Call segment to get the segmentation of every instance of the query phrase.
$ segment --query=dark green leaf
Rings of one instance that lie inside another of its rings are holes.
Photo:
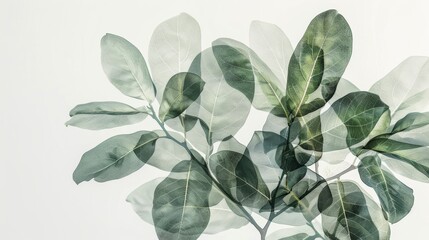
[[[154,100],[156,92],[144,58],[138,49],[124,38],[111,34],[106,34],[101,40],[101,60],[104,71],[111,82],[115,86],[124,94],[131,97],[144,100],[150,103]]]
[[[212,183],[210,178],[198,163],[192,161],[182,161],[173,169],[171,174],[156,187],[154,194],[152,216],[156,230],[159,239],[172,239],[191,240],[196,239],[201,235],[208,225],[210,218],[210,209],[209,194],[212,187]]]
[[[68,125],[86,129],[95,130],[105,129],[117,127],[132,124],[139,122],[143,120],[147,117],[147,110],[143,109],[139,110],[125,104],[117,102],[90,102],[92,103],[80,104],[75,107],[70,111],[70,115],[71,119],[65,123],[68,127]]]
[[[82,156],[81,160],[73,174],[74,181],[78,184],[84,181],[88,181],[94,178],[95,181],[102,182],[121,178],[134,172],[141,168],[154,152],[155,141],[160,137],[157,133],[144,131],[142,131],[131,134],[118,135],[108,139],[86,153]]]
[[[342,182],[338,181],[327,186],[332,194],[333,202],[329,207],[322,212],[322,223],[324,232],[329,239],[350,239],[348,240],[361,239],[370,240],[389,239],[390,233],[389,224],[384,218],[380,208],[360,190],[358,186],[351,182]]]
[[[319,107],[323,106],[323,102],[327,102],[334,94],[337,85],[349,61],[352,50],[352,33],[345,19],[335,10],[330,10],[320,14],[313,19],[295,50],[293,55],[289,63],[289,69],[287,86],[286,91],[288,109],[293,116],[303,116]],[[313,101],[317,98],[322,100],[316,100],[317,104]],[[310,107],[305,105],[310,103]]]
[[[252,65],[248,56],[245,49],[235,47],[227,45],[217,45],[219,44],[223,44],[222,40],[218,40],[213,43],[213,47],[212,47],[214,55],[223,74],[226,82],[232,87],[238,90],[244,94],[248,98],[251,103],[253,100],[255,89],[255,83]]]
[[[162,100],[160,105],[159,114],[161,121],[165,121],[176,117],[183,113],[199,96],[203,89],[205,83],[198,75],[191,73],[184,72],[174,75],[166,85]]]
[[[381,100],[377,95],[367,92],[362,91],[360,92],[353,92],[341,98],[332,104],[332,107],[347,129],[347,135],[346,142],[349,147],[366,139],[375,128],[383,114],[388,113],[389,107],[384,103]]]
[[[413,190],[400,181],[392,174],[387,170],[382,167],[380,158],[377,156],[367,156],[362,159],[358,167],[360,176],[363,182],[374,189],[378,196],[382,207],[385,212],[387,212],[389,222],[396,223],[409,213],[413,205],[414,201]]]
[[[243,154],[231,151],[220,151],[210,156],[209,162],[209,166],[218,181],[233,198],[245,206],[259,208],[267,203],[270,198],[270,194],[257,169],[249,158]]]

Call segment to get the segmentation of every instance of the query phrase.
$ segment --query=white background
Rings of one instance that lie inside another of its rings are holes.
[[[136,105],[136,101],[121,95],[107,80],[101,68],[99,57],[99,40],[107,32],[123,36],[139,47],[146,58],[149,39],[157,24],[182,12],[187,12],[197,19],[201,25],[204,46],[209,46],[211,41],[219,37],[229,37],[247,42],[249,23],[256,19],[274,23],[282,28],[295,46],[313,17],[324,10],[334,8],[344,15],[351,27],[354,35],[354,51],[345,77],[361,88],[366,89],[407,57],[413,55],[429,55],[429,5],[423,1],[376,1],[372,0],[342,1],[299,0],[295,1],[235,1],[227,0],[163,1],[159,0],[143,1],[72,0],[68,1],[48,0],[39,1],[1,0],[0,5],[0,164],[0,239],[63,239],[78,240],[157,239],[153,227],[140,220],[125,200],[126,196],[139,185],[163,173],[147,166],[137,173],[121,180],[106,183],[86,182],[76,186],[72,180],[71,175],[82,154],[105,139],[119,133],[129,133],[142,128],[152,128],[153,123],[149,121],[133,126],[103,131],[87,131],[64,126],[69,110],[77,104],[91,101],[114,100]],[[410,215],[392,227],[392,239],[426,239],[429,194],[427,184],[405,180],[415,191],[415,204]],[[241,229],[210,236],[202,236],[201,239],[259,239],[256,231],[250,225]],[[256,127],[263,123],[263,118],[253,117],[251,121]],[[245,140],[254,129],[248,128],[240,132]]]

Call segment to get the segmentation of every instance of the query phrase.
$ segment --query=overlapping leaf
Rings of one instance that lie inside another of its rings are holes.
[[[390,120],[389,108],[377,95],[367,92],[362,91],[360,92],[353,92],[341,98],[332,104],[332,107],[347,129],[347,133],[346,142],[349,147],[361,142],[371,134],[381,118],[383,119],[382,125],[388,127]],[[388,118],[382,118],[386,116]]]
[[[201,31],[198,22],[189,15],[185,13],[181,13],[181,14],[165,21],[158,25],[152,35],[149,46],[149,58],[148,58],[154,80],[158,91],[157,98],[160,103],[161,101],[163,92],[168,81],[176,74],[182,72],[188,72],[191,63],[201,50]]]
[[[390,172],[381,165],[381,160],[376,156],[367,156],[362,159],[359,165],[359,173],[363,182],[374,189],[378,196],[382,207],[385,212],[387,212],[389,222],[394,223],[398,222],[410,212],[414,202],[413,190],[400,181]]]
[[[295,50],[290,61],[289,66],[288,79],[286,91],[288,109],[292,116],[303,116],[322,107],[334,94],[337,85],[347,65],[351,55],[352,45],[352,35],[349,26],[344,18],[334,10],[330,10],[320,14],[313,19]]]
[[[209,195],[212,185],[211,179],[201,167],[192,159],[187,161],[183,161],[176,165],[171,174],[156,187],[154,194],[152,216],[158,237],[161,239],[177,239],[188,240],[197,239],[203,232],[209,223],[210,215],[210,208]]]
[[[183,73],[179,73],[173,76],[166,85],[162,100],[160,104],[160,108],[159,113],[161,121],[165,121],[176,117],[183,113],[199,96],[204,86],[204,81],[197,75],[192,73],[184,72]]]
[[[73,174],[74,181],[78,184],[84,181],[88,181],[92,179],[99,182],[102,182],[121,178],[130,174],[141,168],[154,152],[155,148],[155,142],[161,136],[154,132],[141,131],[131,134],[127,134],[115,136],[106,140],[94,148],[85,153],[82,158]]]
[[[251,104],[247,98],[239,91],[231,86],[225,81],[223,72],[220,68],[211,48],[205,50],[198,56],[196,58],[191,67],[191,72],[201,72],[201,77],[205,82],[205,86],[198,100],[188,108],[198,113],[198,118],[202,120],[207,126],[209,143],[215,142],[223,139],[228,136],[233,135],[242,127],[246,120],[250,110]]]
[[[332,193],[333,201],[322,213],[322,225],[326,236],[331,239],[364,239],[373,240],[388,239],[390,236],[390,231],[388,222],[384,218],[381,210],[376,203],[369,198],[361,191],[357,185],[352,182],[344,182],[338,181],[327,185],[323,191],[329,191]]]
[[[254,208],[259,208],[267,203],[270,198],[269,190],[260,176],[259,172],[250,159],[245,155],[231,151],[220,151],[210,156],[209,163],[209,167],[217,179],[224,189],[226,191],[236,200],[245,206],[248,206]]]

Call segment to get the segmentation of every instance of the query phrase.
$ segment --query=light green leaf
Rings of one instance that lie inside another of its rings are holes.
[[[211,179],[202,168],[202,167],[193,160],[181,162],[174,168],[169,176],[156,187],[154,194],[152,216],[156,230],[159,239],[170,239],[193,240],[198,238],[205,230],[210,220],[210,209],[209,194],[212,187]]]
[[[245,95],[250,102],[254,102],[253,101],[255,90],[255,83],[252,64],[246,50],[248,48],[243,43],[239,48],[236,43],[235,46],[231,46],[222,39],[218,39],[212,43],[212,49],[213,53],[224,76],[225,81],[232,87],[238,90]]]
[[[275,133],[271,132],[259,131],[255,131],[250,141],[247,146],[249,153],[250,157],[255,165],[258,169],[260,173],[262,178],[267,185],[271,192],[277,185],[279,181],[282,171],[278,163],[282,161],[277,158],[281,158],[281,153],[278,152],[282,150],[282,145],[286,143],[286,139],[279,135]]]
[[[354,145],[366,139],[373,131],[379,123],[380,118],[387,112],[388,114],[389,107],[384,103],[381,100],[377,95],[367,92],[362,91],[360,92],[353,92],[341,98],[332,104],[332,107],[347,129],[347,135],[346,142],[349,147]],[[389,123],[390,117],[385,120],[387,123],[386,129]],[[387,114],[388,118],[391,115]]]
[[[389,223],[384,218],[381,209],[369,198],[361,191],[357,185],[351,182],[342,182],[338,181],[330,184],[325,188],[332,193],[333,203],[326,209],[322,213],[322,223],[325,234],[329,239],[347,239],[351,240],[356,239],[376,240],[383,239],[389,239],[390,235]]]
[[[201,36],[199,24],[196,20],[186,13],[181,13],[181,14],[165,21],[158,25],[153,33],[150,41],[148,58],[155,84],[159,93],[163,93],[168,81],[176,74],[180,72],[188,72],[191,63],[201,50]],[[162,94],[158,94],[157,97],[158,101],[161,102]]]
[[[404,131],[408,131],[419,128],[423,127],[429,124],[429,112],[422,113],[418,112],[414,112],[408,114],[403,118],[398,121],[394,126],[392,130],[392,133],[396,133]]]
[[[292,46],[289,40],[282,30],[276,25],[260,21],[252,21],[249,32],[250,44],[251,47],[261,59],[272,71],[275,75],[278,85],[282,90],[286,85],[289,62],[293,52]]]
[[[73,126],[85,129],[96,130],[111,128],[132,124],[139,122],[143,120],[147,117],[147,110],[143,109],[139,110],[125,104],[117,102],[90,102],[92,103],[80,104],[75,107],[70,111],[70,115],[71,119],[65,123],[68,126]]]
[[[179,73],[173,76],[167,84],[164,92],[162,101],[160,105],[159,114],[161,121],[165,121],[176,117],[183,113],[199,96],[203,89],[205,82],[197,75],[192,73],[182,72],[184,73]]]
[[[416,170],[423,174],[427,177],[429,177],[429,163],[428,152],[429,148],[420,145],[404,142],[407,140],[403,138],[403,141],[390,139],[387,137],[380,137],[370,140],[365,147],[365,149],[370,149],[377,152],[382,154],[390,158],[394,158],[398,161],[401,161],[410,165]],[[400,169],[395,168],[395,165],[390,165],[389,163],[389,167],[396,172],[400,173],[405,174],[406,177],[412,177],[413,172],[408,171],[404,172]]]
[[[379,95],[380,97],[390,108],[392,116],[392,121],[395,122],[411,112],[424,112],[429,111],[429,107],[426,96],[429,94],[429,57],[410,57],[404,61],[383,78],[374,84],[369,91]]]
[[[119,36],[111,34],[106,34],[101,40],[101,60],[104,71],[111,82],[115,86],[124,94],[131,97],[144,100],[150,103],[154,100],[156,92],[144,58],[137,48],[125,39]]]
[[[293,116],[303,116],[321,107],[333,96],[337,85],[350,59],[352,50],[352,34],[349,26],[344,18],[334,10],[330,10],[320,14],[313,19],[294,52],[289,64],[289,69],[287,86],[286,91],[288,109]]]
[[[214,56],[211,48],[210,48],[203,51],[195,60],[191,67],[193,72],[201,72],[201,77],[206,83],[198,101],[191,105],[187,111],[190,109],[195,110],[198,114],[198,118],[202,120],[207,125],[208,133],[208,138],[211,142],[209,144],[216,142],[236,133],[244,124],[250,111],[251,104],[245,96],[241,92],[230,86],[226,82],[223,74]]]
[[[108,139],[84,154],[73,174],[74,181],[78,184],[84,181],[88,181],[92,179],[98,182],[103,182],[121,178],[134,172],[141,168],[154,152],[155,142],[160,136],[154,132],[141,131],[131,134],[127,134],[115,136]]]
[[[414,202],[413,190],[400,181],[391,173],[386,169],[382,167],[380,158],[377,156],[368,156],[363,158],[359,164],[358,168],[360,176],[363,182],[374,189],[378,196],[382,207],[385,212],[387,212],[389,222],[394,223],[398,222],[410,212]]]
[[[245,155],[231,151],[220,151],[210,156],[209,161],[209,167],[219,182],[230,195],[244,206],[259,208],[267,203],[270,198],[270,192],[260,176],[259,172],[250,159]]]

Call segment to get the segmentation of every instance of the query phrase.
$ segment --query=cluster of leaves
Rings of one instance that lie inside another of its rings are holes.
[[[161,23],[155,30],[149,46],[149,58],[150,72],[142,55],[136,47],[123,38],[112,34],[105,35],[101,41],[102,66],[111,83],[127,96],[143,100],[143,106],[136,108],[117,102],[96,102],[79,105],[71,110],[68,125],[95,130],[116,127],[139,122],[150,116],[159,124],[160,130],[139,132],[112,137],[85,153],[73,175],[75,183],[92,180],[102,182],[122,178],[148,164],[171,173],[166,177],[157,179],[144,184],[129,195],[128,200],[142,219],[153,224],[160,239],[196,239],[202,234],[212,234],[231,228],[239,228],[251,222],[264,240],[271,222],[297,227],[275,232],[268,239],[389,239],[390,225],[399,221],[409,213],[413,205],[413,190],[398,179],[396,174],[427,182],[429,177],[428,136],[429,112],[424,112],[427,105],[424,99],[429,90],[429,59],[425,57],[413,57],[406,60],[367,91],[361,91],[341,77],[352,54],[352,33],[345,19],[333,9],[315,16],[294,51],[284,33],[276,25],[255,21],[250,26],[250,47],[231,39],[218,39],[207,49],[201,51],[200,29],[198,23],[185,13]],[[246,121],[252,107],[269,113],[262,131],[255,131],[249,143],[245,146],[233,137]],[[354,161],[343,171],[329,177],[320,176],[318,167],[323,162],[338,164],[351,154],[355,156]],[[356,182],[340,180],[341,174],[357,169],[363,183],[373,189],[378,199],[374,200]],[[260,226],[254,218],[254,213],[267,219],[265,226]],[[317,219],[321,219],[321,230],[313,224]],[[154,108],[158,101],[159,109]]]

